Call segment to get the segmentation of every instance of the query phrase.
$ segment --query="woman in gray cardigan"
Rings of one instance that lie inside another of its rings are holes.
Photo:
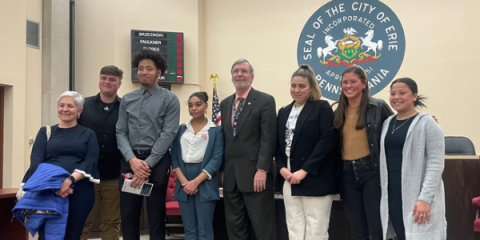
[[[390,104],[399,113],[394,116],[390,116],[383,124],[381,140],[380,167],[381,188],[382,192],[380,209],[384,240],[394,229],[399,240],[405,239],[412,240],[423,240],[427,239],[438,240],[446,239],[445,197],[442,176],[444,165],[444,138],[442,130],[430,115],[416,110],[417,106],[425,107],[422,101],[424,97],[419,97],[416,82],[409,78],[400,78],[391,83]],[[388,228],[390,219],[393,228]]]

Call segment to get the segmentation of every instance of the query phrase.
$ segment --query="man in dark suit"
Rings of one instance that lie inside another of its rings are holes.
[[[273,190],[273,174],[271,170],[276,140],[276,110],[274,98],[270,95],[256,90],[251,87],[254,77],[254,69],[246,59],[239,59],[233,63],[231,70],[232,80],[237,92],[223,100],[221,104],[221,112],[224,117],[222,124],[225,136],[225,159],[223,192],[224,196],[227,231],[230,240],[245,240],[249,238],[249,224],[251,224],[258,240],[276,240],[274,195]]]

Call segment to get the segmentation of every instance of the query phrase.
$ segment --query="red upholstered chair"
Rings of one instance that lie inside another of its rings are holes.
[[[165,226],[166,226],[167,235],[170,235],[169,228],[176,227],[183,227],[183,224],[173,223],[169,223],[168,218],[168,216],[179,216],[181,215],[178,202],[173,200],[172,199],[175,189],[176,180],[176,176],[173,172],[171,166],[170,168],[170,172],[168,184],[167,188],[166,201],[166,213],[167,217]]]
[[[480,197],[477,197],[472,199],[472,205],[476,207],[477,207],[476,220],[474,222],[474,231],[479,232],[480,232],[480,218],[478,218],[480,205]]]
[[[170,166],[170,174],[167,188],[166,203],[166,211],[167,215],[180,215],[180,211],[179,206],[177,201],[173,201],[172,198],[175,190],[176,180],[176,175],[172,172],[172,168]]]

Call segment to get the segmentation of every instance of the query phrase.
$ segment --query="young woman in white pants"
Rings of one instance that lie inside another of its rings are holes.
[[[277,187],[283,192],[286,214],[286,220],[290,240],[327,240],[331,208],[334,194],[338,192],[335,170],[335,162],[333,153],[336,141],[333,132],[333,121],[334,117],[332,109],[327,101],[320,100],[321,93],[313,71],[309,65],[301,65],[292,75],[290,87],[290,92],[293,99],[292,103],[280,109],[278,115],[278,139],[275,157],[278,170],[281,176],[277,177]]]

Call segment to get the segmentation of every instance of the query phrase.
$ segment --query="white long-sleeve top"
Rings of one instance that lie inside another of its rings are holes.
[[[180,141],[182,153],[182,158],[185,163],[198,163],[202,162],[208,143],[209,136],[208,131],[209,128],[216,127],[211,120],[207,118],[208,122],[207,123],[202,130],[195,134],[190,120],[185,124],[187,128],[181,138]]]

